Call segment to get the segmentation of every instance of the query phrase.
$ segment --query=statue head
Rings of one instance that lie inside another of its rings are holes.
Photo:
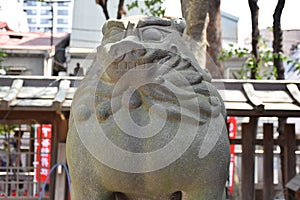
[[[113,88],[116,94],[123,93],[121,92],[132,86],[137,89],[137,85],[141,86],[146,84],[146,88],[150,85],[156,85],[151,90],[161,90],[164,94],[165,99],[160,99],[163,101],[168,101],[178,105],[175,95],[176,91],[170,91],[168,86],[161,84],[164,82],[170,82],[177,88],[185,89],[187,96],[193,93],[198,93],[208,97],[202,101],[207,101],[209,104],[200,103],[200,108],[203,108],[201,117],[207,115],[209,118],[211,115],[218,116],[221,111],[225,118],[225,108],[216,89],[210,85],[211,77],[208,71],[200,67],[194,55],[186,41],[182,36],[185,26],[185,21],[182,19],[164,19],[156,17],[136,16],[119,20],[108,20],[104,25],[102,29],[103,35],[103,40],[98,50],[100,58],[102,73],[100,78],[102,82],[115,86],[109,90],[99,91],[99,96],[111,96]],[[135,104],[140,105],[139,94],[132,97]]]

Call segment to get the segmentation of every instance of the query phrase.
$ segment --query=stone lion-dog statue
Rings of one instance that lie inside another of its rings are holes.
[[[183,36],[185,22],[181,19],[164,19],[156,17],[131,17],[121,20],[108,20],[102,28],[103,36],[101,44],[98,48],[95,60],[85,77],[81,82],[74,96],[70,116],[67,143],[67,158],[72,184],[71,196],[72,200],[204,200],[218,200],[224,198],[225,183],[227,179],[230,153],[225,119],[226,115],[223,102],[217,90],[211,83],[211,76],[206,70],[201,68]]]

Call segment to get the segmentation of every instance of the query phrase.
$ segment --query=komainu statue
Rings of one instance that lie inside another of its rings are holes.
[[[185,27],[184,19],[165,19],[139,16],[120,20],[108,20],[102,28],[103,38],[94,62],[86,76],[81,82],[74,96],[71,110],[67,143],[67,159],[71,175],[72,187],[71,195],[73,200],[221,200],[223,197],[229,162],[229,143],[225,120],[225,108],[219,93],[211,83],[211,78],[208,72],[200,67],[182,34]]]

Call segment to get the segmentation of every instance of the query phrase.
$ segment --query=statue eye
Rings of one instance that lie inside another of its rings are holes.
[[[112,29],[109,34],[111,36],[119,34],[121,34],[125,31],[124,30],[118,29]]]
[[[106,32],[104,34],[104,39],[103,37],[104,41],[102,42],[109,43],[116,42],[122,39],[123,37],[124,39],[124,29],[118,28],[112,28],[110,29]]]
[[[157,29],[151,28],[152,29],[147,29],[142,31],[142,37],[144,41],[153,41],[153,42],[157,41],[161,41],[164,37],[164,33],[161,31]]]
[[[105,36],[109,37],[117,35],[123,35],[124,31],[123,29],[117,28],[112,28],[108,30],[105,34]]]

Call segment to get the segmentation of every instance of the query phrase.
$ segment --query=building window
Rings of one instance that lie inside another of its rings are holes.
[[[37,27],[29,27],[30,32],[38,32],[39,31]]]
[[[58,6],[61,7],[65,7],[69,6],[69,2],[58,2]]]
[[[49,2],[41,2],[41,5],[44,6],[51,6],[51,3]]]
[[[41,19],[40,20],[40,24],[51,24],[51,22],[52,20],[47,18],[43,18]]]
[[[51,15],[51,10],[42,10],[40,11],[41,15]]]
[[[68,19],[60,18],[62,19],[58,19],[57,21],[57,24],[68,24]]]
[[[38,27],[36,28],[37,32],[47,32],[47,29],[42,27]]]
[[[36,24],[37,22],[38,21],[34,18],[29,18],[27,20],[29,25],[30,24]]]
[[[68,32],[68,29],[66,28],[57,28],[57,32]]]
[[[28,6],[36,6],[37,5],[37,1],[25,1],[24,4]]]
[[[43,27],[43,32],[51,32],[52,28],[50,27],[45,27],[44,29]],[[55,30],[54,28],[53,30]]]
[[[31,10],[27,10],[25,11],[27,15],[36,15],[37,14],[37,10],[33,9],[29,9]]]
[[[67,10],[58,10],[57,13],[59,15],[67,16],[69,13],[69,11]]]

